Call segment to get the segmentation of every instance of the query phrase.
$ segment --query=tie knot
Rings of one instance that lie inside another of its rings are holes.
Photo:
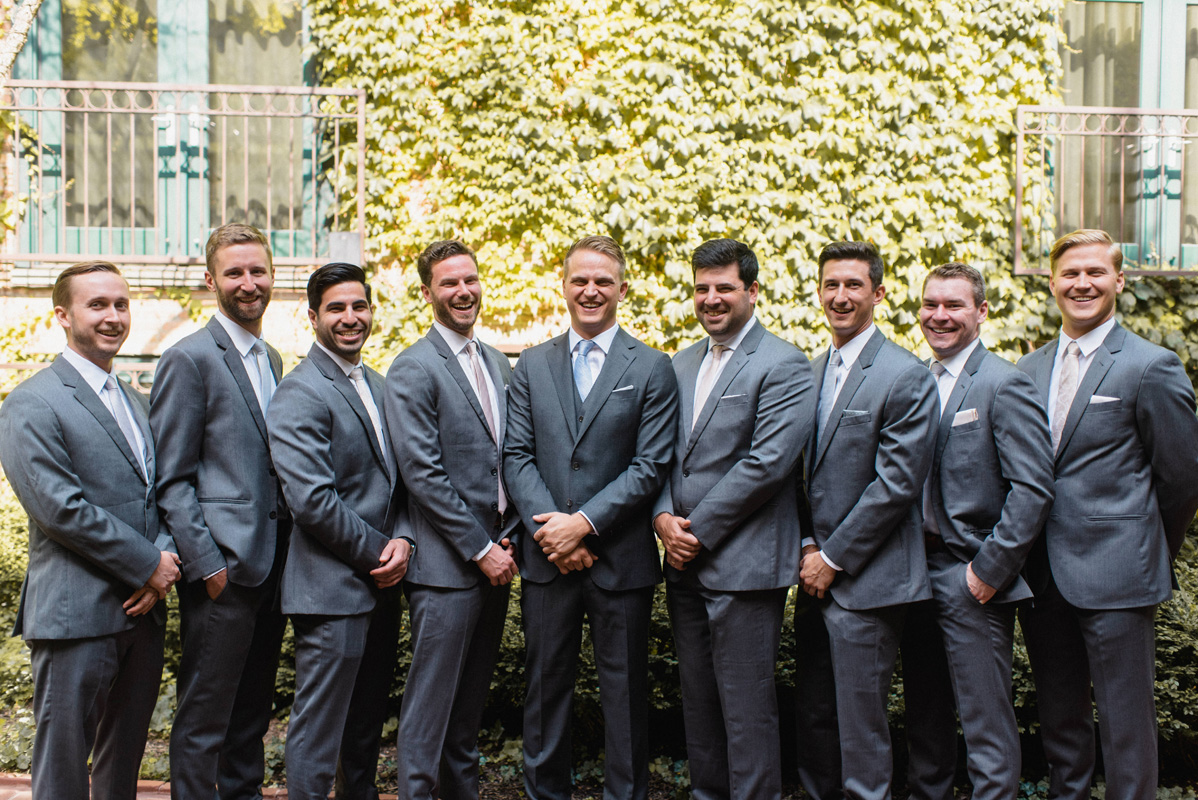
[[[115,375],[109,374],[105,382],[105,389],[114,391],[118,390],[118,386],[117,379]]]
[[[357,365],[351,369],[349,377],[354,381],[360,381],[364,380],[364,373],[361,365]]]
[[[945,367],[940,361],[933,361],[930,366],[932,374],[938,379],[947,371]]]
[[[265,343],[262,339],[258,339],[252,344],[251,351],[256,355],[262,355],[266,353],[266,348]]]
[[[842,361],[840,352],[836,349],[832,349],[830,357],[829,362],[833,367],[838,367]]]
[[[714,344],[711,348],[713,359],[719,361],[729,348],[727,346],[720,344]]]
[[[478,347],[476,341],[471,340],[466,343],[466,349],[469,356],[473,356],[476,355]]]
[[[579,355],[585,358],[596,345],[592,340],[585,339],[581,339],[577,346],[577,351]]]
[[[1066,348],[1066,355],[1075,358],[1079,357],[1080,353],[1080,347],[1076,341],[1071,341]]]

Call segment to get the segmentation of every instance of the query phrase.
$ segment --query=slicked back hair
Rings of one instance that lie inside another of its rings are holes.
[[[229,223],[219,227],[213,231],[206,244],[205,251],[207,271],[215,277],[215,257],[220,250],[230,246],[241,244],[258,244],[265,250],[268,269],[273,273],[272,252],[267,238],[264,233],[254,226],[242,223]]]
[[[757,280],[759,269],[758,261],[754,253],[745,243],[732,239],[714,239],[703,243],[692,253],[692,276],[696,275],[698,270],[723,267],[735,263],[738,268],[738,276],[747,290]]]
[[[466,255],[470,257],[477,269],[477,260],[474,252],[460,240],[450,239],[435,242],[426,247],[420,254],[417,261],[418,275],[423,286],[431,287],[432,273],[434,266],[452,257],[460,255]]]
[[[1123,255],[1121,247],[1113,241],[1109,234],[1102,230],[1096,229],[1080,229],[1067,234],[1056,240],[1050,249],[1050,272],[1055,275],[1058,261],[1065,252],[1074,247],[1099,244],[1107,246],[1110,259],[1114,268],[1117,273],[1122,271]]]
[[[71,302],[71,283],[76,276],[98,272],[108,272],[119,276],[123,275],[114,264],[104,261],[91,261],[74,264],[62,270],[56,278],[52,291],[52,300],[54,307],[68,308]]]
[[[983,277],[979,270],[961,262],[950,262],[934,268],[925,279],[922,287],[925,291],[929,281],[933,279],[945,280],[950,279],[960,279],[968,281],[971,285],[973,298],[976,307],[980,308],[986,300],[986,285]]]
[[[593,235],[584,237],[574,242],[569,249],[564,259],[563,276],[568,278],[569,272],[569,260],[577,251],[589,251],[598,253],[608,257],[618,264],[618,279],[620,283],[624,282],[626,262],[624,252],[620,246],[613,238],[603,235]]]
[[[861,241],[842,241],[831,243],[824,247],[819,256],[819,277],[822,284],[825,263],[832,260],[855,260],[865,262],[868,266],[868,272],[873,290],[877,290],[882,284],[884,277],[884,265],[878,250],[872,243]]]
[[[372,303],[372,292],[363,269],[359,266],[343,262],[332,262],[319,268],[312,273],[308,281],[306,291],[309,308],[314,311],[319,311],[325,291],[332,286],[348,282],[359,283],[363,286],[367,303]]]

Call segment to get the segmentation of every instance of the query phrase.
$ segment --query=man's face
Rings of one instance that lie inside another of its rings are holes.
[[[976,306],[971,283],[963,278],[931,279],[927,281],[924,288],[922,305],[919,313],[921,330],[938,360],[943,360],[957,354],[978,337],[980,324],[987,318],[988,304],[984,301],[980,307]]]
[[[73,350],[106,371],[110,369],[112,360],[120,349],[128,335],[130,323],[129,292],[125,278],[110,272],[93,272],[74,276],[70,281],[70,299],[67,307],[57,306],[54,310],[55,317],[66,333],[68,344]]]
[[[750,286],[746,287],[740,277],[737,263],[732,263],[721,267],[698,269],[695,274],[694,300],[696,315],[703,328],[713,339],[720,340],[736,334],[751,317],[758,294],[758,284],[755,280]]]
[[[432,267],[430,285],[421,287],[424,298],[432,305],[435,318],[442,324],[467,338],[472,338],[472,330],[480,311],[482,292],[477,266],[469,255],[459,254],[439,262]]]
[[[205,271],[205,282],[208,289],[216,294],[220,308],[229,318],[242,325],[254,326],[259,323],[270,301],[273,284],[273,272],[264,247],[253,242],[230,245],[217,251],[214,257],[213,272]]]
[[[885,293],[884,286],[880,285],[874,290],[869,277],[869,266],[866,262],[854,259],[836,259],[827,261],[824,265],[820,288],[820,300],[833,335],[833,341],[836,347],[842,346],[868,327],[873,321],[874,308],[882,301]]]
[[[1101,244],[1074,246],[1063,253],[1057,262],[1050,281],[1050,288],[1062,313],[1064,331],[1073,339],[1097,327],[1113,316],[1117,295],[1124,289],[1124,273],[1116,270],[1111,260],[1108,246]]]
[[[595,251],[578,250],[566,262],[563,283],[563,291],[574,330],[585,338],[590,339],[615,325],[618,304],[627,293],[628,283],[620,280],[619,265],[614,259]]]
[[[364,285],[354,280],[331,285],[323,291],[318,311],[309,309],[309,316],[318,341],[328,349],[351,363],[358,363],[360,352],[372,330],[373,308],[367,299]]]

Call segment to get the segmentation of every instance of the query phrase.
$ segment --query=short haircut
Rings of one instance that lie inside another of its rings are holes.
[[[831,243],[824,247],[819,256],[819,277],[822,284],[825,263],[832,260],[854,260],[861,261],[867,264],[869,277],[874,290],[881,286],[884,278],[884,265],[878,250],[872,243],[860,241],[843,241]]]
[[[332,262],[319,268],[312,273],[308,281],[306,290],[309,308],[314,311],[318,311],[321,306],[324,292],[332,286],[348,282],[360,283],[364,288],[366,300],[369,304],[372,300],[371,287],[367,281],[364,270],[359,266],[343,262]]]
[[[108,272],[119,276],[123,275],[114,264],[104,261],[91,261],[74,264],[62,270],[56,278],[52,291],[52,300],[54,307],[68,308],[71,302],[71,283],[76,276],[98,272]]]
[[[983,277],[979,270],[962,262],[950,262],[933,268],[922,285],[925,292],[928,282],[933,279],[945,280],[950,279],[960,279],[968,281],[971,285],[973,298],[975,306],[979,308],[986,300],[986,285]]]
[[[465,255],[469,256],[477,268],[477,260],[474,252],[461,241],[453,239],[434,242],[424,249],[418,257],[417,266],[419,278],[423,286],[431,286],[433,268],[438,264],[454,256]]]
[[[208,240],[205,249],[206,265],[207,271],[215,277],[215,256],[220,250],[230,246],[241,244],[257,244],[263,247],[266,253],[267,265],[273,272],[272,252],[267,237],[256,227],[242,223],[228,223],[215,229]]]
[[[625,255],[621,247],[613,238],[603,235],[590,235],[582,238],[574,242],[567,252],[563,264],[563,276],[568,278],[569,264],[570,259],[577,251],[588,251],[595,252],[608,257],[618,264],[618,280],[622,283],[624,279],[626,263]]]
[[[745,243],[732,239],[714,239],[703,243],[692,253],[692,276],[696,275],[699,269],[719,268],[735,263],[738,268],[738,275],[747,290],[756,281],[759,269],[758,261],[754,253]]]
[[[1080,229],[1067,234],[1056,240],[1050,249],[1050,273],[1055,274],[1058,260],[1065,252],[1074,247],[1090,245],[1104,245],[1108,247],[1108,253],[1112,264],[1116,272],[1122,272],[1123,256],[1121,247],[1113,241],[1109,234],[1104,231],[1096,229]]]

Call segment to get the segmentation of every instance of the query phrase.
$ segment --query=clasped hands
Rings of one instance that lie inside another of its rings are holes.
[[[532,520],[542,526],[534,535],[534,540],[539,544],[551,563],[555,565],[563,575],[569,572],[589,568],[599,559],[582,542],[585,537],[593,532],[592,526],[585,516],[578,512],[571,514],[555,511],[534,515]]]
[[[677,570],[685,570],[685,565],[697,556],[702,546],[696,536],[692,533],[690,520],[664,512],[654,517],[653,526],[666,551],[666,563]]]
[[[150,611],[159,600],[165,599],[171,588],[181,578],[180,559],[177,554],[161,550],[159,563],[147,582],[133,593],[123,604],[126,614],[132,617],[140,616]]]

